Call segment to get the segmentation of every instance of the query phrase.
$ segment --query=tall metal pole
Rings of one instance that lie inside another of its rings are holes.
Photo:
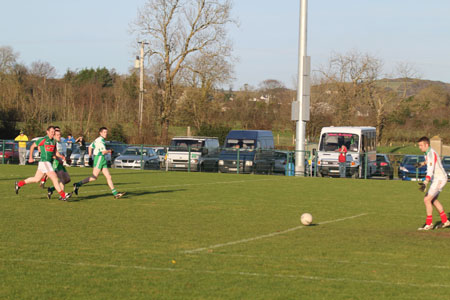
[[[299,45],[299,54],[298,77],[297,99],[298,105],[298,116],[296,125],[295,166],[295,172],[296,176],[303,176],[305,173],[305,148],[306,126],[306,121],[309,121],[309,91],[310,87],[309,83],[310,77],[310,60],[307,56],[307,0],[300,0]]]
[[[144,42],[139,42],[141,47],[140,48],[140,76],[139,98],[139,135],[141,136],[142,125],[143,115],[143,108],[144,84]]]

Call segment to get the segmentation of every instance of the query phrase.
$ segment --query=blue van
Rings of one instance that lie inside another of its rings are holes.
[[[225,141],[224,148],[220,153],[218,165],[220,173],[238,172],[238,165],[239,167],[239,173],[264,173],[271,174],[273,171],[275,159],[274,148],[274,141],[272,132],[264,130],[233,130],[228,133]],[[238,162],[238,155],[239,157],[239,165]]]

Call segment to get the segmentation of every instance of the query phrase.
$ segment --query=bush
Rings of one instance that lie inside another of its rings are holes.
[[[227,126],[219,125],[202,125],[196,134],[199,136],[217,137],[219,140],[219,144],[223,145],[225,141],[227,135],[232,128]]]

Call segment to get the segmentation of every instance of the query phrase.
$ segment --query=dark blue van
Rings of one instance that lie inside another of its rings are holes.
[[[219,158],[219,172],[226,173],[237,173],[239,166],[239,173],[265,173],[270,174],[273,172],[274,162],[274,141],[272,132],[264,130],[233,130],[228,133],[225,141],[224,148],[221,152]],[[238,155],[239,157],[239,164],[238,161]]]

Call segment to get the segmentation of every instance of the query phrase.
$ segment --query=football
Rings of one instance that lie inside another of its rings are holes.
[[[306,226],[310,225],[312,223],[313,219],[312,215],[309,213],[303,213],[301,216],[301,223]]]

